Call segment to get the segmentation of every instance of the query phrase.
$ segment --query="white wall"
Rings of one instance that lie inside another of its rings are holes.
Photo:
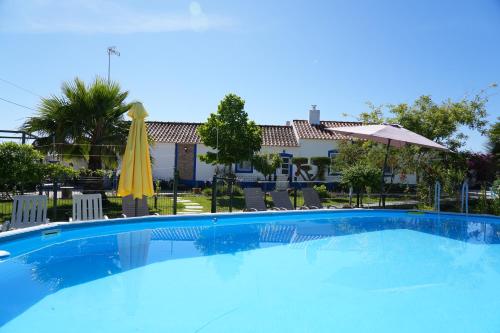
[[[160,179],[169,180],[173,178],[173,172],[175,164],[175,143],[156,143],[151,150],[151,154],[154,160],[154,163],[152,167],[153,177],[156,179]]]
[[[200,155],[204,155],[205,154],[209,151],[214,151],[214,150],[208,147],[203,144],[197,144],[197,148],[196,152],[197,156],[196,165],[196,180],[201,181],[211,181],[213,176],[215,172],[215,166],[211,165],[201,161],[199,157]]]
[[[329,140],[318,140],[302,139],[299,147],[266,146],[262,146],[261,153],[286,153],[291,154],[295,157],[303,157],[308,158],[320,156],[328,157],[328,151],[334,149],[338,149],[338,145],[337,141]],[[153,172],[153,177],[168,180],[173,178],[173,172],[175,164],[175,143],[156,143],[151,152],[154,159]],[[204,163],[199,159],[199,155],[203,155],[208,151],[214,150],[202,144],[197,144],[196,180],[201,181],[211,181],[217,167]],[[265,177],[254,169],[254,173],[237,173],[237,177],[245,181],[252,181],[261,180]],[[407,175],[406,179],[403,181],[396,175],[393,183],[404,183],[415,184],[415,175]],[[336,182],[340,181],[340,176],[331,176],[326,173],[325,178],[326,181]],[[292,177],[294,176],[296,169],[293,165]],[[315,171],[313,165],[313,175]],[[299,180],[304,180],[300,177]]]
[[[307,158],[324,156],[322,157],[328,157],[328,150],[338,149],[338,142],[333,140],[322,140],[304,139],[300,139],[300,148],[298,154],[293,157],[303,157]],[[325,177],[325,181],[336,182],[340,181],[340,176],[330,176],[326,171]],[[317,167],[313,166],[311,173],[315,174]]]

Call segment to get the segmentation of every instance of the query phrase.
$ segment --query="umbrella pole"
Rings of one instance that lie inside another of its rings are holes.
[[[137,217],[138,215],[138,200],[140,199],[134,198],[134,217]]]
[[[384,187],[385,183],[385,171],[387,164],[388,156],[391,140],[392,139],[388,139],[386,151],[383,168],[382,167],[381,186],[380,205],[380,206],[385,208],[385,191]]]

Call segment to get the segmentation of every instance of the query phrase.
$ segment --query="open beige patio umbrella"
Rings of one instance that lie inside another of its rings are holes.
[[[141,200],[146,196],[152,196],[154,193],[153,187],[151,165],[147,135],[146,125],[144,120],[148,115],[141,103],[137,102],[132,105],[127,115],[132,118],[126,147],[121,166],[121,171],[118,189],[118,195],[123,197],[131,196],[135,199],[136,211],[138,206],[137,199]]]
[[[384,174],[387,164],[389,148],[391,146],[400,148],[408,144],[412,144],[433,149],[448,151],[449,149],[425,137],[406,129],[399,125],[395,124],[381,124],[379,125],[364,125],[348,127],[340,127],[326,128],[328,130],[353,137],[363,139],[379,142],[387,145],[383,169],[382,168],[381,191],[381,203],[385,208],[384,178]]]

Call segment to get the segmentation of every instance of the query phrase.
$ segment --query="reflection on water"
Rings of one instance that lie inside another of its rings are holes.
[[[457,219],[450,217],[437,217],[413,216],[404,218],[380,217],[376,218],[356,217],[252,224],[172,227],[136,231],[74,240],[54,244],[0,263],[0,289],[2,293],[0,300],[0,326],[21,313],[42,298],[61,289],[132,269],[156,262],[193,257],[229,254],[261,248],[286,244],[293,247],[299,247],[307,241],[353,234],[393,229],[407,229],[472,243],[487,244],[500,244],[500,224]],[[230,256],[227,260],[233,260],[235,265],[224,265],[225,269],[230,266],[235,270],[230,272],[220,270],[220,275],[230,276],[236,273],[241,262],[241,256]],[[314,261],[318,249],[310,249],[306,254],[308,260]]]

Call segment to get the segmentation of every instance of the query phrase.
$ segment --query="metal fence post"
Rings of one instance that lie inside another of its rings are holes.
[[[53,220],[56,221],[57,221],[57,179],[54,179],[53,182]]]
[[[469,181],[465,180],[462,186],[461,195],[461,212],[464,213],[468,214],[468,209],[469,191],[468,182]]]
[[[441,189],[441,185],[439,181],[436,181],[435,185],[434,200],[434,209],[438,212],[440,212],[440,201]]]
[[[176,215],[177,213],[177,200],[178,192],[177,194],[178,188],[178,171],[175,167],[174,172],[173,191],[173,215]]]
[[[352,200],[353,192],[353,188],[351,185],[349,188],[349,206],[352,207]],[[381,208],[381,198],[380,196],[379,205]]]
[[[294,199],[293,201],[294,205],[294,209],[297,209],[297,186],[295,183],[293,190],[293,195]]]
[[[229,182],[229,189],[228,187],[229,193],[229,212],[232,212],[233,196],[233,179],[230,179]]]
[[[211,209],[211,213],[216,213],[217,209],[216,198],[217,200],[217,177],[215,174],[212,179],[212,196]]]

